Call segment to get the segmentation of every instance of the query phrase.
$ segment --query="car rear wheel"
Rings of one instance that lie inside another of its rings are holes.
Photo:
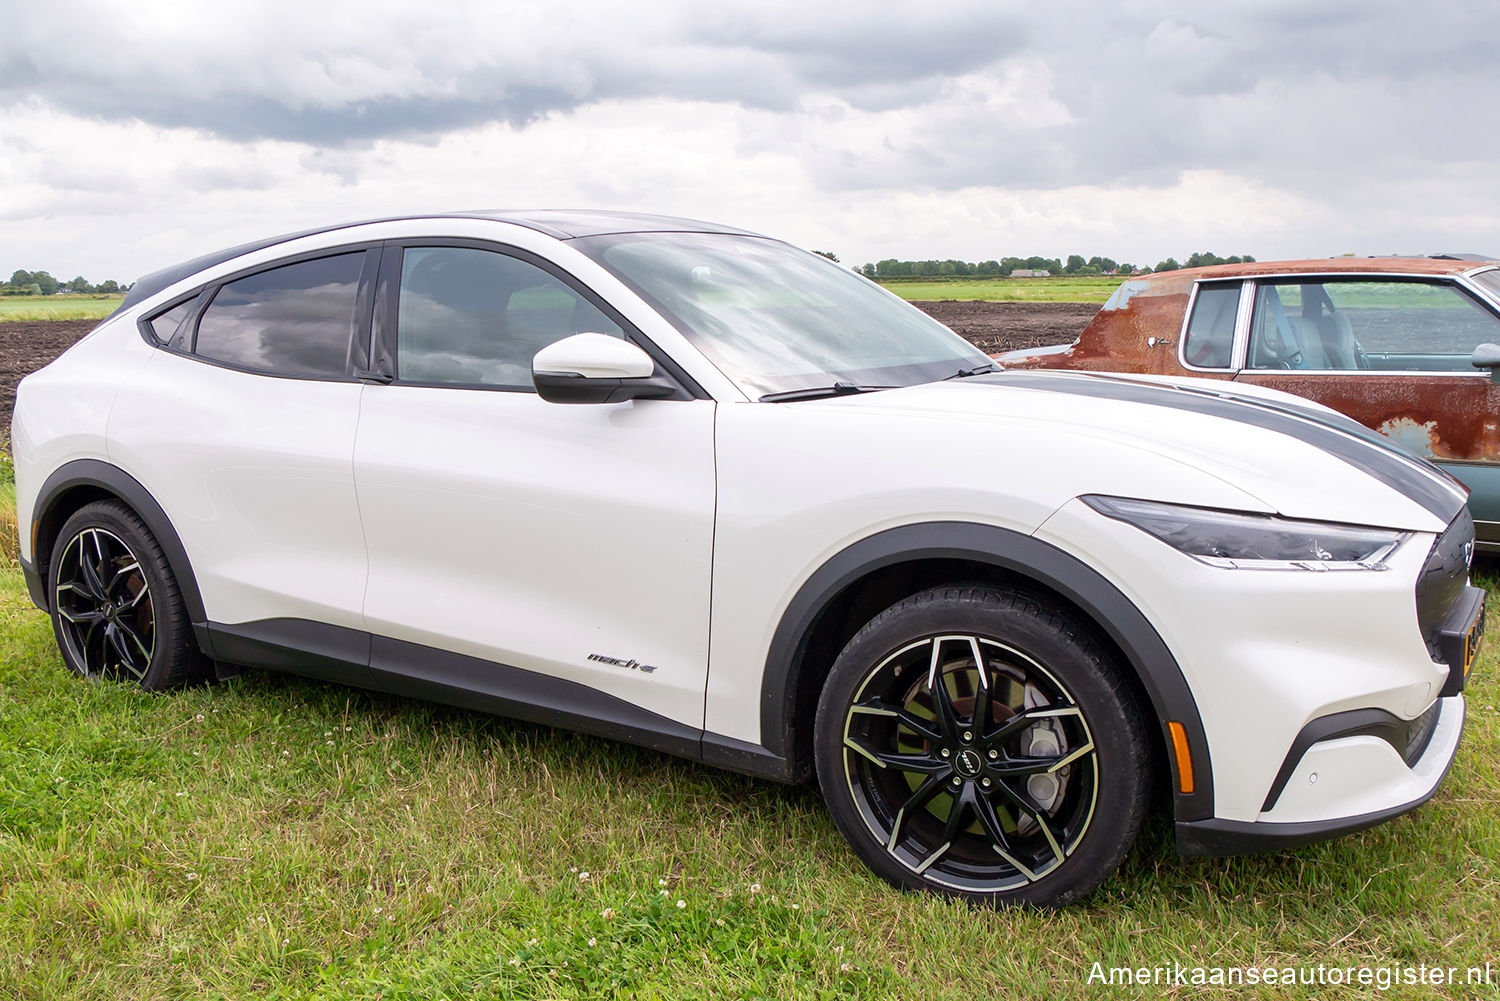
[[[1137,836],[1148,798],[1150,754],[1137,700],[1083,622],[1051,600],[1022,589],[975,586],[934,588],[904,599],[862,627],[837,658],[821,696],[814,729],[818,777],[835,821],[858,854],[882,877],[901,888],[924,889],[991,902],[1059,906],[1082,898],[1118,867]]]
[[[115,501],[98,501],[82,507],[63,524],[50,560],[48,588],[55,634],[65,663],[83,677],[133,682],[150,691],[176,688],[198,677],[205,662],[196,648],[181,594],[165,556],[150,530],[127,506]]]

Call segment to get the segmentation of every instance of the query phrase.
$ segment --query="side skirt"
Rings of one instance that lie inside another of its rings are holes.
[[[490,661],[342,627],[296,619],[273,619],[232,625],[210,623],[199,632],[216,661],[276,671],[553,726],[629,743],[757,777],[784,782],[792,781],[790,763],[762,747],[743,743],[671,720],[589,686]]]

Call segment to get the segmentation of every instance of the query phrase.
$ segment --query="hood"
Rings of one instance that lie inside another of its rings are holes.
[[[907,417],[942,418],[976,424],[1028,425],[1037,436],[1060,432],[1059,447],[1066,448],[1063,437],[1105,438],[1125,447],[1187,463],[1255,498],[1269,510],[1288,517],[1375,525],[1413,531],[1441,531],[1467,503],[1467,489],[1446,473],[1376,433],[1331,410],[1287,394],[1205,380],[1174,380],[1069,371],[1005,371],[992,374],[811,403],[818,407],[853,407]]]

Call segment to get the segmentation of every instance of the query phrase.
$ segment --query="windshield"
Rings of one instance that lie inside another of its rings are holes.
[[[663,314],[751,398],[831,386],[835,381],[861,387],[896,387],[932,381],[991,362],[989,358],[941,324],[854,273],[826,259],[773,240],[723,234],[680,233],[610,234],[574,240],[574,245],[612,272]]]

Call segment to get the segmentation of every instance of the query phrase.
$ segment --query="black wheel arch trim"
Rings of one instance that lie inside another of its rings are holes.
[[[809,577],[789,603],[773,635],[766,660],[761,692],[761,743],[770,754],[797,765],[793,721],[808,642],[823,612],[852,584],[874,572],[898,564],[933,559],[953,559],[985,564],[1024,577],[1057,593],[1075,605],[1118,647],[1145,689],[1157,717],[1158,736],[1169,762],[1174,760],[1167,720],[1182,723],[1192,758],[1195,791],[1185,794],[1173,783],[1175,817],[1179,820],[1204,819],[1213,815],[1212,765],[1206,735],[1193,695],[1177,661],[1151,623],[1120,590],[1085,562],[1041,540],[999,527],[967,522],[928,522],[892,528],[860,540],[833,556]]]
[[[32,522],[39,525],[31,570],[41,582],[46,581],[55,540],[50,536],[61,528],[63,519],[57,517],[58,502],[77,488],[94,488],[115,496],[132,509],[153,534],[167,559],[176,580],[191,622],[207,622],[205,608],[186,550],[165,511],[141,483],[114,465],[95,459],[77,459],[64,464],[50,475],[39,490],[32,514]],[[51,611],[43,582],[41,601],[36,602],[43,611]],[[33,601],[39,596],[33,591]]]

